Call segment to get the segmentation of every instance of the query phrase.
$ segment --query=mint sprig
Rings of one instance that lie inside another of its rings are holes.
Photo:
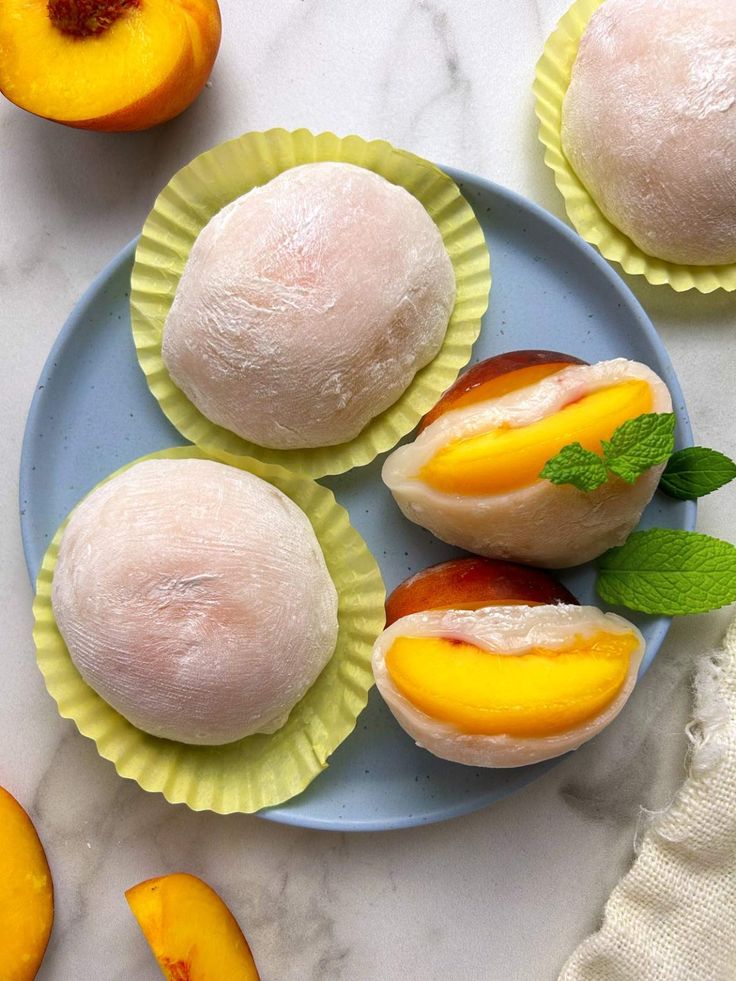
[[[693,500],[711,493],[736,478],[736,463],[718,451],[703,447],[690,447],[676,452],[671,456],[660,482],[660,490],[672,497],[682,500]]]
[[[610,550],[597,560],[597,590],[602,599],[608,603],[651,614],[684,615],[708,612],[736,601],[736,545],[702,534],[670,529],[652,529],[633,533],[622,546]]]
[[[591,451],[584,448],[580,443],[576,442],[563,447],[555,457],[549,460],[541,472],[539,476],[556,484],[571,484],[583,491],[592,491],[606,482],[608,478],[606,467],[600,457]]]
[[[674,413],[652,413],[641,415],[625,422],[616,429],[609,441],[602,441],[604,462],[609,470],[628,483],[632,484],[645,472],[652,467],[667,461],[674,449],[674,434],[676,421]]]
[[[539,476],[557,485],[570,484],[584,491],[591,491],[605,483],[609,471],[631,484],[652,467],[665,462],[674,450],[675,415],[671,413],[648,413],[625,422],[615,430],[610,439],[601,443],[601,455],[586,449],[579,443],[568,444],[561,449],[557,455],[546,463]]]

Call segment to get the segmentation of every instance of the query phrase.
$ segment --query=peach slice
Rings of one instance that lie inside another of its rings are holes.
[[[221,26],[218,0],[4,0],[0,5],[0,89],[9,100],[32,113],[74,127],[106,131],[141,130],[176,116],[196,98],[208,78],[219,47]]]
[[[4,981],[33,981],[44,956],[53,923],[53,887],[51,875],[43,847],[30,818],[11,794],[0,787],[0,975]]]
[[[504,427],[453,441],[443,448],[422,468],[420,476],[429,485],[443,492],[471,495],[501,494],[528,486],[538,480],[543,466],[567,444],[578,442],[587,450],[602,453],[601,441],[609,439],[622,423],[652,410],[653,398],[650,386],[646,380],[630,380],[595,391],[566,405],[557,412],[532,424],[516,428]]]
[[[473,557],[468,557],[444,562],[425,569],[400,584],[391,594],[386,603],[387,626],[407,615],[428,610],[454,609],[459,610],[474,610],[488,606],[503,605],[577,604],[576,598],[550,575],[539,570],[506,562]]]
[[[177,873],[144,881],[126,891],[125,896],[158,962],[164,977],[172,981],[258,981],[259,975],[248,944],[238,924],[226,905],[213,889],[199,878],[185,873]]]
[[[631,655],[639,643],[634,634],[611,634],[599,631],[588,638],[574,636],[555,649],[533,645],[525,652],[512,656],[505,652],[493,652],[454,638],[403,636],[397,637],[386,654],[386,667],[397,690],[419,710],[432,718],[452,724],[464,733],[529,738],[554,736],[579,727],[600,715],[620,693],[628,674]]]
[[[572,364],[587,364],[582,360],[567,354],[544,350],[521,350],[497,355],[480,362],[463,373],[443,395],[439,402],[423,417],[418,429],[419,433],[446,412],[507,394],[533,384],[562,370]]]

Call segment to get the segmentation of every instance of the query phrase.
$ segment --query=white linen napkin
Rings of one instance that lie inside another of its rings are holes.
[[[703,656],[697,667],[694,688],[694,717],[687,731],[692,745],[689,775],[670,808],[658,816],[648,828],[632,868],[613,890],[605,907],[602,927],[575,950],[559,976],[559,981],[736,981],[736,620],[728,630],[723,649]]]

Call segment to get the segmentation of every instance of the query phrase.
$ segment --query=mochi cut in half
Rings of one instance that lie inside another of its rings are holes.
[[[421,368],[433,359],[442,345],[455,299],[455,274],[439,230],[421,203],[411,193],[364,168],[344,163],[324,162],[295,167],[232,202],[209,221],[192,247],[165,324],[161,354],[172,379],[204,417],[245,439],[268,448],[289,449],[336,445],[355,438],[371,420],[396,402]]]
[[[646,644],[638,628],[623,618],[586,605],[536,605],[491,606],[474,610],[438,609],[414,613],[397,620],[384,631],[374,645],[373,668],[378,689],[400,725],[419,746],[444,759],[473,766],[500,768],[533,764],[576,749],[607,726],[621,711],[634,687]]]
[[[591,17],[580,44],[562,109],[562,143],[567,158],[605,216],[646,253],[675,263],[703,265],[736,263],[736,4],[731,0],[607,0]]]
[[[580,442],[584,449],[602,454],[602,441],[611,439],[618,427],[643,414],[672,412],[671,396],[663,381],[646,365],[620,358],[593,364],[552,364],[553,373],[516,387],[512,380],[529,369],[510,371],[501,381],[509,384],[500,391],[489,392],[481,385],[471,391],[475,401],[458,401],[438,416],[436,408],[414,440],[397,448],[386,458],[381,477],[406,517],[446,542],[481,556],[549,568],[561,568],[586,563],[627,539],[655,492],[665,463],[651,467],[631,483],[612,474],[600,487],[588,492],[569,484],[555,484],[540,475],[546,464],[567,445]]]
[[[157,459],[139,463],[94,490],[72,513],[61,540],[52,591],[53,614],[73,661],[85,681],[132,724],[153,735],[192,744],[215,745],[278,729],[332,656],[337,640],[337,594],[308,516],[281,491],[250,473],[214,461]]]

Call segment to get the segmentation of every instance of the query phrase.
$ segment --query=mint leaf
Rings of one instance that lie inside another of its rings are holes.
[[[675,415],[671,413],[651,413],[641,415],[625,422],[614,431],[609,441],[602,441],[604,452],[604,461],[607,468],[628,483],[632,484],[645,472],[652,467],[666,461],[674,450]]]
[[[660,484],[660,489],[670,496],[682,500],[692,500],[709,494],[736,478],[736,464],[722,453],[708,448],[700,447],[690,447],[674,453],[671,457],[663,474]]]
[[[652,529],[633,533],[623,546],[611,549],[598,559],[597,592],[607,602],[651,614],[682,615],[706,612],[736,601],[736,546],[702,534],[678,530]]]
[[[576,442],[563,447],[558,454],[547,462],[540,474],[541,478],[546,479],[557,485],[570,483],[580,490],[587,491],[593,490],[605,483],[607,479],[606,469],[599,456],[583,447],[580,443]]]
[[[610,441],[601,440],[603,459],[577,442],[565,446],[545,466],[539,476],[556,484],[569,483],[584,491],[592,491],[606,482],[608,469],[631,485],[651,467],[665,462],[673,452],[676,419],[674,413],[648,413],[626,421],[613,432]]]

